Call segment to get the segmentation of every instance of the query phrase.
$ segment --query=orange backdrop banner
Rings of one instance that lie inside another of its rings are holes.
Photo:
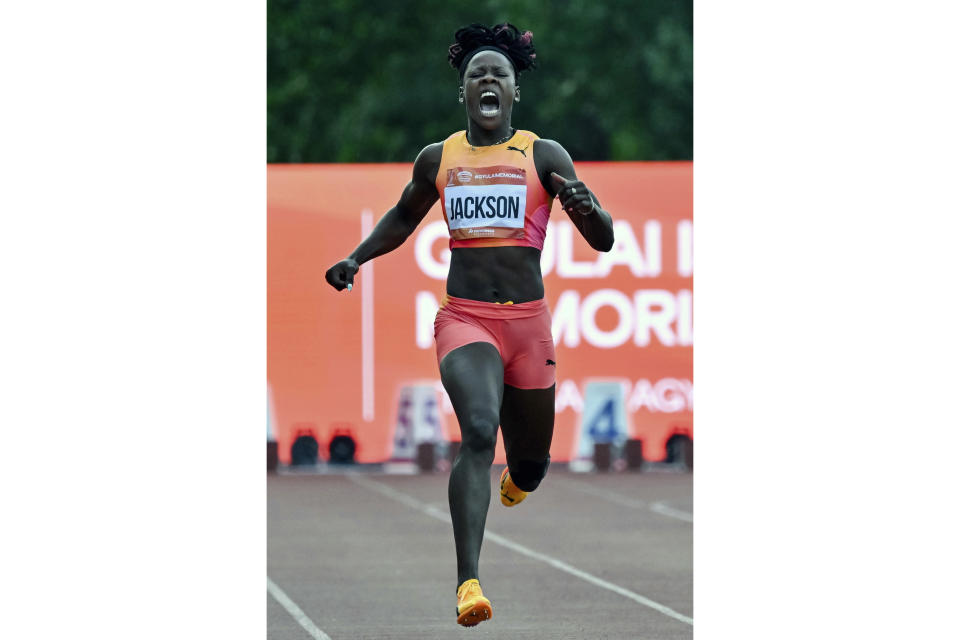
[[[432,324],[444,289],[449,260],[448,235],[438,203],[403,246],[362,266],[352,291],[337,292],[324,282],[325,270],[350,253],[387,209],[395,205],[412,172],[412,164],[268,165],[268,382],[272,391],[273,428],[282,461],[289,462],[291,444],[299,430],[313,430],[325,458],[326,444],[335,431],[348,430],[356,441],[358,462],[380,462],[390,459],[401,388],[413,384],[439,385]],[[579,176],[595,193],[614,219],[616,241],[612,252],[598,253],[589,248],[555,200],[541,262],[557,353],[556,428],[551,454],[554,461],[569,461],[574,453],[587,382],[594,379],[617,380],[623,385],[630,437],[642,439],[647,460],[663,459],[666,441],[673,433],[693,434],[693,318],[692,163],[584,163],[575,164]],[[459,430],[447,397],[440,393],[440,414],[450,439],[459,441]],[[505,462],[501,440],[495,461]]]

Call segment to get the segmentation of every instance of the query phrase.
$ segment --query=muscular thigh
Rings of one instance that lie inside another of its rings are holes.
[[[504,391],[503,378],[503,364],[496,347],[486,342],[475,342],[457,348],[446,354],[440,362],[441,380],[449,396],[460,425],[465,445],[475,436],[483,438],[495,437],[500,408]]]
[[[542,461],[549,453],[553,433],[555,385],[542,389],[521,389],[504,384],[503,397],[500,413],[500,421],[508,462],[523,460]]]

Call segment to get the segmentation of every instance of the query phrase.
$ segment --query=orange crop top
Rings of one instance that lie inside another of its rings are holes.
[[[537,135],[529,131],[517,130],[509,140],[498,145],[474,147],[467,141],[465,130],[453,134],[445,140],[436,180],[436,185],[450,236],[450,248],[471,247],[528,246],[542,249],[553,199],[541,184],[534,163],[533,148]]]

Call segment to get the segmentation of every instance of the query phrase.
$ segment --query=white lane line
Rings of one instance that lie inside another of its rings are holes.
[[[627,498],[579,481],[564,478],[562,479],[554,479],[554,483],[558,484],[562,484],[578,492],[603,499],[620,505],[635,508],[645,508],[648,506],[644,501]]]
[[[649,508],[655,512],[667,516],[675,518],[691,523],[693,523],[693,514],[672,508],[662,502],[653,502]]]
[[[373,260],[364,263],[360,268],[361,298],[361,342],[362,352],[361,356],[362,372],[362,416],[365,421],[369,422],[374,419],[374,282]],[[361,242],[373,231],[373,212],[369,209],[364,209],[361,214]]]
[[[584,580],[594,585],[611,591],[689,625],[693,625],[693,619],[642,595],[602,579],[551,556],[533,550],[487,529],[484,534],[484,538],[533,559],[539,560],[554,567]],[[429,516],[449,524],[451,520],[448,512],[420,501],[406,494],[395,490],[387,485],[350,472],[347,477],[357,484],[400,502]]]
[[[267,590],[274,598],[315,640],[331,640],[331,638],[315,625],[311,619],[289,598],[285,592],[267,576]]]
[[[693,514],[673,508],[661,501],[654,502],[649,505],[643,501],[625,497],[580,481],[565,478],[553,480],[555,484],[562,484],[578,492],[588,495],[594,496],[619,505],[640,509],[647,508],[656,513],[688,522],[693,524]]]

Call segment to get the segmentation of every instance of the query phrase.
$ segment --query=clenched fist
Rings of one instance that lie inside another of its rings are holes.
[[[562,207],[569,213],[576,213],[582,215],[591,215],[595,210],[595,203],[590,192],[580,180],[568,180],[555,172],[550,173]]]
[[[337,290],[341,291],[345,288],[351,291],[353,284],[354,276],[358,271],[360,266],[354,259],[348,258],[337,263],[327,270],[325,277],[328,283]]]

